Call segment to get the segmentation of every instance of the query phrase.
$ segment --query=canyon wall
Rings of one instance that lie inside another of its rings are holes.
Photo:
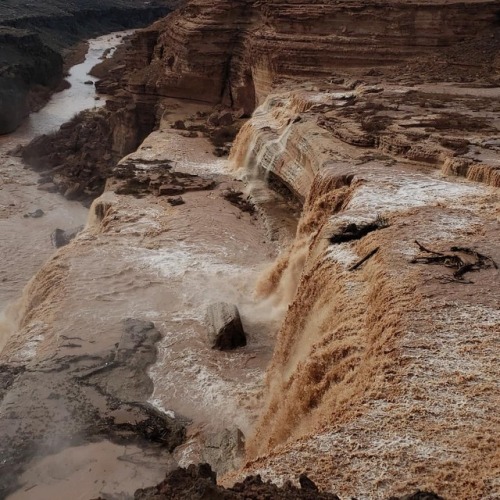
[[[0,25],[38,33],[44,43],[56,50],[61,51],[83,39],[93,37],[113,31],[144,26],[165,15],[181,3],[177,0],[163,0],[152,2],[137,2],[133,0],[88,0],[84,2],[73,0],[65,1],[51,0],[41,3],[21,3],[15,0],[3,0],[0,12]]]
[[[42,43],[38,35],[32,32],[0,26],[0,134],[12,132],[20,123],[29,112],[33,105],[32,101],[36,90],[53,88],[59,83],[63,68],[63,61],[61,56],[55,51]]]
[[[6,134],[16,129],[29,112],[40,108],[62,81],[63,73],[62,55],[71,46],[84,39],[109,32],[143,26],[168,13],[180,3],[176,0],[143,4],[127,0],[107,0],[103,2],[59,2],[55,0],[41,4],[22,4],[8,0],[4,0],[0,9],[0,44],[2,48],[0,55],[0,134]]]
[[[105,207],[106,197],[117,202],[104,218],[118,251],[116,275],[134,247],[120,243],[128,231],[147,251],[174,247],[172,220],[156,223],[175,209],[146,204],[168,176],[173,165],[197,169],[186,158],[196,150],[185,142],[198,141],[213,113],[231,107],[231,118],[252,116],[242,128],[231,151],[232,173],[247,180],[250,196],[260,182],[298,201],[303,209],[295,236],[258,283],[259,311],[284,313],[261,399],[261,410],[253,430],[246,430],[246,465],[226,477],[227,482],[253,472],[282,483],[306,471],[320,488],[349,497],[384,498],[418,488],[433,489],[448,498],[498,498],[498,369],[495,359],[496,332],[500,326],[498,280],[499,273],[498,188],[500,184],[499,47],[498,1],[350,2],[212,2],[192,1],[179,11],[136,34],[99,87],[108,93],[106,147],[118,155],[131,151],[160,120],[164,125],[141,145],[135,161],[124,162],[112,173],[124,185],[95,202]],[[196,251],[205,251],[223,231],[214,224],[224,220],[220,210],[212,220],[186,214],[176,219],[182,244],[186,238],[186,220],[204,220]],[[140,298],[148,309],[164,283],[141,270]],[[219,197],[202,196],[200,215],[211,216],[207,203],[220,203]],[[176,120],[176,113],[183,105],[200,107]],[[256,250],[243,251],[245,262],[258,256]],[[240,248],[241,230],[230,242]],[[87,264],[98,261],[89,249]],[[171,366],[155,372],[160,380]],[[94,308],[104,305],[96,292]],[[185,196],[188,211],[194,197]],[[102,170],[100,186],[110,171]]]
[[[248,115],[256,104],[262,102],[274,84],[285,78],[331,77],[347,68],[351,74],[372,68],[388,68],[426,56],[426,72],[450,76],[450,65],[466,79],[471,74],[487,70],[495,62],[484,57],[468,59],[466,63],[455,61],[457,54],[464,60],[463,42],[478,39],[480,45],[486,40],[498,44],[498,40],[492,40],[498,23],[498,6],[495,1],[447,2],[437,0],[424,2],[372,1],[363,3],[351,1],[342,2],[316,1],[308,3],[275,1],[266,2],[217,0],[208,6],[202,0],[194,0],[161,23],[161,33],[150,65],[133,78],[134,89],[163,96],[187,98],[213,103],[223,103]],[[444,72],[442,64],[447,58],[448,66]]]
[[[467,141],[460,135],[470,111],[466,102],[458,109],[435,109],[434,123],[398,123],[404,114],[411,111],[406,104],[410,98],[419,107],[442,106],[438,100],[424,90],[408,91],[404,95],[390,89],[366,105],[362,100],[350,106],[360,92],[375,93],[380,90],[359,87],[356,78],[364,78],[366,85],[376,85],[380,80],[416,84],[426,81],[471,81],[481,76],[494,84],[499,60],[498,7],[492,0],[464,3],[436,1],[422,2],[330,2],[296,3],[217,0],[209,5],[200,0],[193,0],[170,15],[134,35],[110,65],[106,64],[96,73],[103,78],[96,88],[108,96],[111,141],[106,141],[101,154],[109,168],[116,159],[133,151],[156,126],[163,111],[162,99],[173,98],[196,101],[231,111],[229,126],[222,131],[229,143],[237,130],[232,124],[236,120],[250,116],[256,105],[264,102],[273,88],[289,88],[284,83],[287,79],[314,80],[318,90],[335,82],[344,82],[345,95],[321,97],[322,102],[302,102],[300,96],[285,96],[295,101],[294,107],[274,106],[273,116],[279,121],[281,111],[291,121],[310,108],[325,110],[320,135],[334,135],[344,149],[348,145],[374,147],[413,159],[424,158],[428,163],[494,184],[498,182],[498,174],[482,167],[488,163],[474,158],[455,158]],[[309,152],[303,159],[311,163],[307,170],[276,165],[268,171],[278,173],[278,178],[303,201],[316,172],[327,159],[316,145],[312,135]],[[279,130],[255,119],[242,133],[249,137],[248,127],[260,128],[255,141],[267,144],[264,161],[280,162],[285,136],[300,128]],[[476,120],[468,126],[465,136],[474,128],[483,130],[487,127]],[[435,131],[431,136],[416,144],[429,125]],[[83,150],[76,153],[80,163],[86,162]],[[209,116],[205,130],[213,128],[213,116]],[[483,109],[490,104],[496,105],[486,96]],[[341,112],[332,114],[335,107],[343,107]]]

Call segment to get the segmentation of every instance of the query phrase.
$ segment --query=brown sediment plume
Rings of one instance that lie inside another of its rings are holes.
[[[464,177],[475,182],[480,182],[495,187],[500,187],[500,169],[497,167],[483,163],[475,163],[472,159],[459,157],[457,158],[447,158],[442,167],[442,172],[447,175],[452,175]]]
[[[20,326],[22,327],[26,325],[35,317],[42,317],[48,320],[50,316],[51,303],[57,304],[64,295],[64,278],[69,268],[67,264],[59,261],[57,255],[37,273],[27,286],[23,293],[23,297],[21,301]]]
[[[283,252],[272,266],[262,275],[257,284],[256,291],[258,297],[269,297],[272,303],[281,307],[287,307],[293,299],[310,250],[314,247],[316,239],[331,215],[340,211],[355,188],[351,184],[353,180],[353,175],[334,175],[331,170],[325,169],[317,174],[313,183],[300,220],[295,239],[288,249]]]
[[[4,345],[2,355],[4,359],[13,361],[17,360],[19,353],[29,351],[31,345],[42,343],[49,346],[55,338],[55,331],[49,337],[45,337],[46,331],[52,331],[48,327],[54,319],[58,305],[65,295],[65,280],[70,266],[56,254],[41,268],[25,287],[19,300],[9,306],[4,313],[6,321],[3,322]]]
[[[234,145],[231,149],[229,157],[230,161],[230,164],[235,171],[240,170],[245,170],[247,169],[250,157],[254,152],[257,137],[252,121],[247,121],[241,128]]]
[[[353,363],[352,353],[359,350],[353,346],[347,346],[342,335],[337,342],[330,343],[331,351],[327,348],[320,350],[313,344],[320,339],[326,347],[329,342],[321,337],[328,336],[329,340],[333,339],[334,333],[327,330],[340,320],[337,315],[343,292],[341,283],[333,261],[320,258],[325,251],[326,241],[323,229],[332,215],[340,211],[355,188],[352,175],[335,175],[327,169],[318,173],[313,183],[298,227],[296,240],[270,271],[261,278],[258,285],[258,294],[272,295],[271,299],[289,308],[283,324],[278,335],[274,356],[268,374],[269,402],[252,440],[248,444],[247,449],[250,457],[262,452],[268,452],[300,429],[304,430],[303,418],[319,405],[323,396],[333,384],[330,379],[341,381]],[[339,368],[327,377],[325,358],[343,360],[346,368]],[[356,323],[362,315],[357,311],[349,310],[346,317]],[[284,393],[290,396],[283,400]],[[311,355],[311,348],[316,354]]]
[[[20,307],[20,300],[8,304],[6,308],[0,313],[0,354],[7,343],[10,337],[15,331],[19,323]]]
[[[89,211],[86,227],[87,230],[93,233],[97,233],[104,232],[109,223],[113,213],[113,202],[111,193],[107,192],[105,194],[93,201]]]
[[[391,341],[401,329],[405,304],[410,299],[401,292],[404,287],[395,285],[380,263],[385,255],[376,255],[363,272],[366,283],[348,278],[347,271],[331,259],[320,257],[328,251],[324,240],[317,240],[308,252],[316,256],[309,259],[309,267],[302,273],[295,298],[291,304],[277,338],[276,349],[267,375],[268,399],[266,408],[247,447],[249,458],[269,452],[279,444],[302,435],[332,421],[339,422],[360,411],[359,403],[368,392],[376,390],[377,380],[394,358],[394,353],[385,354],[391,347]],[[361,254],[370,244],[360,243],[359,248]]]
[[[303,269],[305,264],[309,247],[309,238],[305,237],[297,241],[287,250],[278,259],[262,276],[259,280],[256,286],[256,293],[258,297],[266,298],[270,298],[272,304],[281,308],[286,308],[294,296]]]
[[[353,182],[354,174],[335,175],[334,170],[330,168],[320,171],[316,176],[309,192],[308,197],[303,210],[303,215],[300,221],[298,229],[298,235],[309,234],[320,231],[331,215],[340,212],[344,206],[348,203],[350,196],[359,182]]]
[[[473,161],[469,159],[459,158],[447,158],[443,164],[441,171],[446,175],[451,175],[458,176],[467,177],[469,169]]]
[[[461,489],[473,492],[468,486],[476,472],[452,485],[445,479],[475,460],[476,452],[469,440],[457,442],[448,437],[436,438],[439,428],[445,434],[455,426],[462,437],[470,421],[461,414],[451,425],[446,414],[433,418],[442,398],[429,382],[431,369],[439,369],[439,384],[449,386],[455,364],[436,349],[426,354],[436,332],[441,335],[472,322],[454,317],[441,323],[435,318],[434,301],[476,310],[466,289],[444,289],[439,285],[441,276],[422,276],[422,270],[409,265],[414,237],[424,236],[426,242],[449,240],[464,246],[463,239],[478,237],[478,221],[495,217],[479,211],[479,202],[492,191],[466,181],[476,169],[474,180],[492,185],[494,173],[474,165],[481,158],[496,158],[496,142],[491,120],[486,119],[475,132],[482,137],[470,143],[453,123],[415,111],[415,118],[393,106],[391,130],[375,130],[376,140],[370,145],[357,143],[347,131],[342,137],[319,130],[328,119],[338,128],[363,122],[364,109],[379,110],[373,98],[405,101],[405,106],[421,105],[421,99],[439,99],[430,88],[425,95],[401,95],[381,86],[365,94],[362,84],[354,99],[340,93],[303,88],[296,99],[287,90],[270,98],[257,111],[236,143],[232,159],[265,177],[268,170],[286,184],[293,176],[305,200],[294,241],[259,281],[257,290],[269,304],[281,303],[284,316],[266,378],[262,411],[246,444],[248,462],[241,472],[227,478],[228,482],[249,473],[262,473],[264,477],[283,481],[306,466],[328,491],[342,491],[345,495],[378,494],[377,487],[393,495],[420,484],[455,495]],[[278,144],[287,126],[286,113],[292,116],[299,101],[321,103],[319,108],[303,106],[301,116],[286,132],[286,143]],[[492,90],[467,88],[467,107],[495,98]],[[350,239],[331,238],[340,231],[374,225],[375,229]],[[482,429],[480,413],[492,405],[492,398],[487,398],[482,409],[471,409],[472,419]],[[487,348],[470,362],[489,371]],[[491,478],[497,463],[488,450],[488,470],[480,477]],[[494,275],[477,277],[481,290],[491,286]],[[463,395],[445,395],[457,413]],[[434,169],[467,179],[444,181]],[[423,349],[416,366],[413,340]],[[457,86],[450,90],[458,102],[462,90]],[[494,253],[488,240],[489,248],[473,247],[488,254]],[[486,481],[480,492],[493,491]],[[477,295],[479,302],[489,302],[487,296]],[[488,336],[489,326],[477,328]],[[467,341],[453,337],[451,344]],[[387,471],[395,477],[381,479]],[[393,140],[392,131],[397,131],[399,140]]]
[[[489,300],[493,279],[478,293],[429,287],[427,304],[421,288],[437,277],[408,264],[413,249],[409,243],[418,231],[428,241],[472,236],[482,220],[477,205],[458,209],[481,191],[467,183],[442,182],[434,169],[496,185],[495,173],[473,163],[496,155],[494,118],[471,119],[472,106],[486,106],[497,97],[486,88],[447,87],[445,92],[467,92],[468,100],[451,99],[461,112],[439,112],[450,100],[433,96],[432,90],[411,90],[417,83],[409,70],[405,83],[380,84],[378,70],[368,71],[368,82],[344,79],[331,74],[339,59],[364,71],[369,65],[398,63],[458,40],[453,27],[462,26],[462,36],[472,36],[483,25],[489,35],[495,13],[492,2],[473,2],[483,8],[474,27],[462,23],[475,11],[452,2],[428,1],[425,6],[410,4],[370,2],[368,9],[354,2],[341,5],[318,1],[313,5],[242,1],[233,12],[231,2],[217,0],[207,9],[197,0],[142,38],[143,53],[149,65],[126,78],[127,96],[115,100],[116,110],[133,95],[133,111],[113,138],[124,147],[128,133],[137,130],[139,117],[145,118],[144,135],[156,123],[158,98],[172,96],[244,108],[237,116],[246,116],[256,101],[264,103],[241,132],[231,158],[255,183],[284,185],[304,205],[295,240],[259,282],[256,292],[273,313],[284,315],[267,378],[265,405],[252,435],[247,436],[247,458],[275,462],[271,473],[285,477],[286,452],[306,451],[304,460],[292,462],[294,468],[311,467],[326,487],[335,492],[334,479],[345,492],[355,483],[350,494],[407,489],[417,475],[431,477],[454,494],[473,477],[467,466],[480,448],[490,469],[495,463],[491,442],[481,447],[462,437],[469,421],[465,412],[455,421],[458,431],[436,409],[444,400],[458,394],[453,410],[460,413],[471,399],[487,414],[492,407],[492,378],[478,388],[453,387],[481,377],[491,354],[484,348],[486,362],[472,366],[481,376],[460,373],[464,364],[438,356],[441,349],[456,345],[469,334],[475,321],[444,317],[438,329],[438,306],[467,310],[471,300]],[[104,197],[93,206],[86,237],[111,236],[99,257],[115,248],[114,260],[130,258],[130,268],[117,270],[109,277],[126,276],[128,281],[92,296],[91,315],[112,296],[125,308],[132,304],[160,317],[194,311],[199,295],[189,295],[189,303],[178,302],[192,276],[199,289],[201,270],[189,264],[208,258],[197,250],[211,247],[221,235],[210,232],[217,223],[227,231],[234,218],[219,196],[186,196],[184,208],[166,207],[158,201],[152,216],[149,198],[130,206],[130,194],[149,195],[128,190],[108,199]],[[162,367],[156,367],[157,381],[179,367],[172,380],[163,381],[162,405],[185,367],[174,364],[198,341],[198,337],[176,338],[179,322],[167,333],[170,337]],[[220,239],[225,256],[241,249],[246,266],[257,254],[257,236],[239,226],[231,241]],[[30,306],[50,319],[52,303],[61,300],[47,291],[45,274],[39,274],[39,284],[30,288]],[[316,82],[266,97],[273,84],[282,76],[320,76]],[[71,280],[64,281],[65,264],[54,260],[45,269],[61,293],[71,286]],[[142,146],[145,156],[168,150],[161,122],[159,132]],[[334,38],[324,41],[324,15],[350,26],[352,17],[360,20],[351,33],[336,23]],[[374,226],[374,231],[359,231],[356,238],[334,241],[332,230]],[[201,350],[186,363],[199,371],[189,374],[191,386],[200,385]],[[201,124],[188,125],[180,119],[178,141],[195,137]],[[93,281],[82,257],[78,276],[80,289]],[[480,414],[474,422],[479,434],[488,434],[488,423]],[[127,247],[121,238],[127,233],[140,239],[142,246]],[[444,374],[436,387],[424,377],[434,369]],[[389,22],[401,22],[391,40],[384,34]],[[476,348],[477,338],[470,338],[456,357]],[[222,276],[226,286],[232,276],[243,282],[241,268]],[[376,217],[387,210],[391,225],[372,223]],[[266,28],[247,32],[255,18],[264,19]],[[461,439],[433,440],[439,432],[461,435]],[[209,205],[219,203],[217,217],[205,220]],[[411,24],[422,36],[408,39],[404,26]],[[496,325],[488,309],[483,334]],[[316,460],[316,444],[325,436],[322,456]],[[293,38],[297,30],[309,33],[299,45]],[[266,308],[251,303],[249,318]],[[462,135],[473,132],[480,136],[470,144]],[[188,264],[175,263],[173,247]],[[194,402],[194,412],[203,413],[199,399]],[[453,323],[460,335],[448,336]],[[437,333],[443,336],[428,353]],[[249,399],[245,386],[237,395]],[[455,475],[462,466],[466,480]],[[243,356],[237,366],[252,362]],[[430,21],[443,14],[442,24]],[[163,296],[158,306],[153,295]],[[193,249],[184,245],[193,238]],[[124,209],[134,212],[122,218]]]

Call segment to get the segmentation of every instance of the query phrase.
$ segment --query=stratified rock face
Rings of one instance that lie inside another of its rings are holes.
[[[310,2],[290,2],[275,0],[267,2],[218,0],[207,5],[203,0],[194,0],[161,23],[161,33],[149,67],[135,75],[130,84],[134,92],[145,92],[164,96],[186,98],[213,103],[221,102],[249,114],[257,102],[261,102],[275,83],[282,78],[321,76],[328,77],[342,69],[374,68],[399,64],[416,57],[434,55],[461,42],[491,36],[498,22],[497,2],[490,0],[461,3],[443,1],[399,2],[395,0],[359,2],[352,1],[336,2],[321,0]],[[478,66],[495,64],[493,59],[486,61],[473,57],[467,62],[477,70]],[[439,73],[441,65],[436,63],[433,69]]]
[[[494,186],[500,186],[498,134],[499,130],[495,117],[498,112],[498,91],[494,89],[471,89],[464,91],[457,85],[428,84],[420,86],[397,84],[373,84],[380,79],[367,77],[364,81],[358,80],[354,89],[348,78],[342,84],[317,86],[295,86],[295,90],[270,95],[243,127],[235,142],[230,156],[235,168],[251,168],[267,175],[275,175],[298,199],[305,201],[318,172],[335,164],[339,165],[360,164],[379,158],[392,162],[412,162],[439,169],[445,174],[459,176]]]
[[[311,2],[291,2],[280,0],[272,0],[263,4],[259,9],[261,20],[257,29],[251,36],[252,41],[250,51],[255,83],[259,97],[264,97],[274,79],[285,76],[328,76],[342,68],[374,68],[401,63],[413,57],[430,54],[461,41],[466,38],[470,39],[492,29],[497,20],[498,3],[493,1],[453,2],[438,0],[414,1],[382,0],[333,2],[326,0],[315,0]]]
[[[254,98],[249,67],[241,68],[243,74],[239,76],[249,84],[242,87],[235,81],[231,81],[235,74],[236,60],[241,58],[245,48],[247,30],[251,27],[254,13],[252,0],[242,0],[235,2],[226,0],[207,3],[202,0],[195,0],[169,17],[162,25],[160,37],[156,46],[151,64],[146,70],[131,82],[134,85],[145,84],[145,89],[163,96],[192,99],[212,103],[220,103],[223,97],[235,107],[242,107],[247,115],[254,109]],[[230,80],[229,89],[225,89]]]
[[[98,165],[106,163],[104,171],[117,159],[135,150],[157,124],[163,110],[161,105],[162,97],[181,98],[234,108],[232,113],[216,113],[216,122],[230,131],[233,119],[251,115],[257,104],[269,100],[263,107],[275,107],[271,124],[256,117],[250,127],[259,127],[255,146],[262,151],[264,162],[276,164],[266,169],[279,177],[299,198],[304,199],[314,176],[324,161],[321,148],[316,145],[318,135],[300,133],[310,138],[294,152],[284,146],[289,137],[294,145],[297,127],[291,128],[291,120],[300,120],[300,113],[325,104],[290,94],[277,105],[267,94],[284,78],[320,78],[326,82],[339,79],[339,73],[371,73],[375,83],[382,67],[390,79],[400,77],[402,61],[408,61],[407,79],[413,83],[424,73],[435,78],[458,71],[458,79],[469,79],[482,72],[494,79],[490,68],[498,62],[495,56],[500,48],[496,9],[492,1],[473,2],[474,6],[441,1],[409,3],[371,1],[360,6],[354,2],[334,3],[322,1],[305,4],[273,1],[262,4],[249,0],[218,0],[208,5],[201,0],[192,0],[186,6],[148,28],[137,32],[117,53],[112,61],[105,62],[95,72],[104,78],[97,84],[98,91],[112,96],[107,101],[108,125],[101,147],[88,152],[86,144],[71,149],[71,156],[78,165],[75,182],[91,196],[100,193],[105,176],[88,176],[89,157]],[[488,176],[469,159],[466,166],[456,161],[454,149],[461,147],[452,136],[449,146],[431,143],[417,148],[406,139],[408,127],[386,127],[387,117],[371,116],[351,106],[359,93],[357,80],[346,78],[339,96],[333,96],[327,111],[346,106],[347,113],[325,116],[323,135],[333,134],[343,142],[363,147],[395,148],[400,138],[405,142],[401,151],[410,159],[424,159],[427,163],[447,164],[447,171],[465,172],[475,178]],[[308,163],[308,170],[292,164],[299,153]],[[53,157],[46,166],[59,167],[59,159]],[[445,58],[460,63],[455,66],[442,63]],[[408,97],[395,94],[391,98],[402,102]],[[454,118],[444,116],[438,127]],[[91,177],[93,186],[87,189],[88,180],[81,177]],[[287,99],[295,100],[294,107],[287,106]],[[65,193],[71,186],[64,185],[61,190]]]

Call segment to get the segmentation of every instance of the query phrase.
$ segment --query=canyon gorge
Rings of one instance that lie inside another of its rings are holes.
[[[497,0],[342,0],[227,0],[171,2],[102,2],[99,26],[92,21],[93,2],[50,3],[60,14],[33,10],[31,17],[8,9],[11,0],[0,2],[0,97],[0,132],[15,134],[0,136],[0,226],[2,233],[0,355],[0,496],[11,499],[62,498],[71,487],[83,498],[221,498],[496,499],[500,494],[498,341],[500,330],[500,6]],[[87,37],[147,23],[173,10],[144,28],[90,41],[85,68],[69,80],[78,93],[57,109],[67,109],[86,92],[88,100],[54,127],[20,124],[32,107],[30,95],[41,85],[48,96],[60,83],[69,46]],[[207,308],[222,302],[237,305],[247,344],[232,350],[213,349],[207,338]],[[81,16],[90,18],[88,28],[74,32]],[[7,92],[23,78],[16,100]],[[18,66],[20,46],[26,55]]]

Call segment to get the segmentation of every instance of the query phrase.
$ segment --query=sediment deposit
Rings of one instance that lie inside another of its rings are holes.
[[[109,95],[105,110],[76,120],[55,134],[32,143],[23,153],[69,197],[94,199],[86,228],[42,267],[23,294],[17,333],[9,338],[2,355],[7,390],[1,405],[10,403],[29,376],[41,372],[71,380],[87,376],[108,404],[149,404],[169,417],[173,435],[181,438],[162,452],[167,468],[208,461],[228,490],[215,485],[211,471],[205,468],[176,469],[154,488],[137,490],[136,498],[175,498],[195,487],[233,499],[248,493],[234,482],[257,475],[284,487],[284,491],[267,484],[266,494],[308,494],[286,483],[307,476],[303,483],[340,498],[437,498],[429,494],[403,495],[418,490],[432,491],[444,498],[491,499],[499,497],[497,336],[500,329],[499,303],[500,69],[499,9],[497,1],[449,1],[291,2],[217,1],[210,3],[192,0],[168,17],[135,34],[115,57],[93,70],[102,77],[96,88]],[[216,301],[238,306],[248,345],[226,352],[213,350],[206,340],[205,310]],[[140,323],[153,337],[139,360],[123,354],[125,317]],[[92,147],[92,126],[101,119],[105,140]],[[84,447],[97,435],[77,419]],[[83,395],[105,416],[110,409],[87,392]],[[247,481],[248,492],[259,496],[262,484],[256,477]],[[65,453],[65,432],[49,451]],[[69,142],[75,145],[66,163],[61,153]],[[108,429],[116,445],[114,430],[122,411]],[[41,438],[34,429],[28,443],[37,444]],[[19,483],[29,488],[36,480],[30,476]],[[177,492],[176,477],[186,486]],[[23,459],[36,458],[28,449]],[[79,185],[68,192],[66,182]]]

